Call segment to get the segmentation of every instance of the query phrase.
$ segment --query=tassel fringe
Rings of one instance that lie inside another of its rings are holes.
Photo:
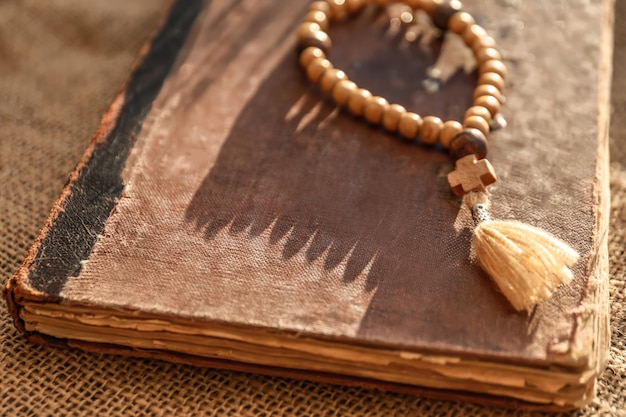
[[[569,283],[574,276],[569,268],[575,264],[579,257],[578,253],[563,241],[538,228],[514,221],[494,221],[488,219],[488,214],[483,214],[474,230],[474,248],[479,261],[484,270],[489,274],[515,309],[530,311],[534,305],[549,298],[559,285]],[[486,202],[482,196],[474,196],[467,201],[475,214],[477,204],[479,211],[486,213]],[[477,221],[480,216],[474,214]]]

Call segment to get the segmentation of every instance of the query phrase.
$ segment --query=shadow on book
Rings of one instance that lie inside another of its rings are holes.
[[[210,240],[223,231],[240,238],[255,237],[269,231],[269,245],[280,245],[284,261],[300,255],[309,263],[320,262],[327,271],[342,267],[343,282],[350,283],[362,276],[366,277],[365,290],[375,292],[359,330],[362,335],[375,334],[417,334],[425,338],[437,337],[436,333],[454,330],[461,339],[471,338],[478,343],[489,337],[494,318],[484,317],[483,309],[474,307],[473,303],[502,304],[506,312],[506,303],[493,285],[485,285],[486,276],[468,260],[470,233],[467,227],[456,231],[454,226],[460,205],[447,186],[446,175],[451,165],[443,149],[412,143],[372,127],[333,106],[317,87],[311,86],[298,66],[295,54],[289,53],[273,70],[238,116],[213,166],[196,192],[186,212],[186,218]],[[461,118],[460,114],[449,114],[466,107],[470,99],[475,75],[459,71],[437,93],[430,95],[422,86],[428,67],[434,64],[433,53],[416,45],[404,45],[399,35],[392,43],[370,29],[371,22],[360,19],[333,34],[340,48],[331,60],[358,84],[423,115],[433,114],[451,118]],[[527,335],[527,317],[519,317],[510,333],[517,336],[503,343],[522,344]],[[371,49],[353,48],[349,33],[372,45]],[[303,271],[286,269],[283,274],[298,276]],[[433,326],[432,321],[441,322],[442,326]],[[195,85],[189,89],[208,88]]]

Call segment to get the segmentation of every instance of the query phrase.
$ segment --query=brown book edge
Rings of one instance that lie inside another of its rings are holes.
[[[30,342],[58,347],[70,347],[98,353],[111,353],[137,357],[162,359],[173,362],[273,375],[372,388],[425,396],[441,399],[453,399],[491,405],[534,410],[561,411],[573,408],[553,405],[540,405],[507,398],[430,389],[332,374],[277,368],[219,360],[163,351],[132,348],[56,338],[35,332],[28,332],[20,318],[20,304],[26,300],[43,303],[58,303],[61,298],[33,288],[29,279],[29,274],[44,241],[59,215],[64,211],[64,206],[83,170],[87,166],[98,146],[109,140],[126,105],[133,101],[134,83],[141,75],[142,66],[146,64],[151,53],[158,49],[157,38],[181,22],[173,19],[176,10],[184,1],[172,1],[164,13],[161,23],[141,51],[130,76],[104,116],[98,129],[60,196],[22,266],[8,282],[3,291],[16,326]],[[604,0],[604,5],[603,46],[601,51],[598,126],[598,160],[594,193],[597,202],[595,213],[597,229],[593,239],[593,246],[597,253],[588,266],[589,276],[594,278],[588,281],[587,292],[581,300],[581,304],[605,298],[608,288],[606,284],[608,260],[607,238],[609,209],[608,136],[613,25],[613,0]],[[583,344],[573,344],[581,353],[588,352],[589,343],[594,346],[596,367],[599,371],[606,365],[609,340],[608,326],[609,312],[606,303],[592,321],[579,321],[580,325],[575,326],[570,338],[570,342],[582,335]],[[187,13],[184,30],[189,29],[199,10],[195,9]],[[593,340],[599,334],[607,335],[603,340]],[[178,51],[170,57],[173,63]],[[136,124],[141,125],[142,119],[138,117]],[[201,5],[203,1],[197,1],[196,6]],[[163,79],[168,75],[165,71]],[[155,93],[160,89],[160,83]]]
[[[575,410],[576,407],[539,404],[518,400],[512,398],[450,390],[434,389],[351,376],[328,373],[258,365],[220,359],[214,359],[185,354],[159,350],[139,349],[117,345],[101,344],[69,339],[60,339],[38,333],[33,333],[27,338],[30,342],[58,348],[72,348],[100,354],[112,354],[147,359],[155,359],[185,365],[214,368],[233,371],[304,380],[320,383],[326,383],[367,389],[426,397],[439,400],[457,401],[520,410],[558,412]]]
[[[592,246],[597,256],[590,258],[590,263],[587,267],[590,277],[587,283],[587,292],[581,300],[581,304],[586,304],[590,298],[591,304],[599,306],[594,322],[574,327],[569,342],[573,342],[578,334],[588,344],[592,346],[595,358],[595,367],[599,376],[607,364],[611,340],[610,327],[610,310],[608,281],[609,277],[609,265],[608,242],[610,207],[610,177],[609,134],[611,103],[611,84],[613,71],[615,0],[604,0],[603,7],[602,43],[599,64],[598,111],[597,119],[598,127],[598,136],[597,140],[598,150],[594,188],[594,195],[596,203],[594,210],[594,216],[596,220],[596,228]],[[576,349],[581,349],[580,344],[571,343],[576,354]],[[605,336],[600,340],[595,340],[598,335]]]

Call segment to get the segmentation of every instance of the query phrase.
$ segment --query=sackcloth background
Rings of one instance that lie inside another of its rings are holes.
[[[6,0],[0,3],[0,285],[4,283],[18,268],[109,104],[124,80],[140,48],[158,21],[166,0]],[[349,415],[384,416],[526,416],[534,414],[367,390],[172,364],[163,362],[94,354],[36,346],[25,342],[14,328],[3,304],[0,313],[0,416],[124,416],[141,415],[344,416]],[[599,383],[598,398],[585,409],[562,415],[575,416],[626,416],[626,167],[626,34],[626,25],[616,24],[613,92],[613,115],[611,129],[611,174],[610,283],[612,318],[612,341],[609,365]],[[626,1],[618,1],[616,22],[626,20]]]

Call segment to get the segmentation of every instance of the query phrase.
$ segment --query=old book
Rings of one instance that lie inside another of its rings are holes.
[[[471,242],[467,215],[445,181],[452,164],[443,150],[411,144],[335,109],[305,78],[297,64],[294,31],[308,2],[176,1],[120,95],[116,98],[21,268],[4,290],[17,326],[28,339],[38,343],[349,384],[518,407],[564,409],[582,406],[593,397],[596,377],[604,365],[608,348],[607,267],[607,133],[611,40],[610,2],[582,2],[573,8],[536,0],[520,3],[489,0],[467,1],[466,7],[497,39],[511,70],[503,115],[509,126],[493,134],[490,157],[501,179],[492,189],[496,216],[541,226],[572,244],[581,254],[573,282],[529,314],[515,312],[470,257]],[[389,13],[374,8],[333,28],[332,59],[360,85],[420,113],[459,119],[470,102],[476,76],[468,50],[452,34],[439,38],[418,13],[414,26],[398,27]]]

